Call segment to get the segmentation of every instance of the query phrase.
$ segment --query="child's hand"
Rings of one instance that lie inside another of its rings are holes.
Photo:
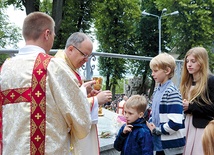
[[[147,127],[150,129],[151,132],[156,126],[155,127],[154,123],[152,123],[146,122]]]
[[[132,130],[133,126],[131,125],[126,125],[123,130],[123,133],[126,134],[130,132],[132,132]]]
[[[186,111],[188,110],[189,105],[189,101],[185,99],[183,101],[183,110]]]

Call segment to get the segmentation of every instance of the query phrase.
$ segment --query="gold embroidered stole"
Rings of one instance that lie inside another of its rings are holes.
[[[75,75],[78,80],[79,84],[80,87],[82,85],[82,81],[81,77],[78,72],[74,69],[74,67],[65,53],[64,54],[66,63],[67,63],[70,68],[71,68]]]
[[[97,129],[97,125],[96,124],[92,124],[91,130],[87,137],[81,140],[79,140],[75,139],[75,135],[72,135],[73,139],[71,139],[71,145],[70,149],[74,155],[84,154],[88,154],[88,150],[92,151],[90,153],[95,155],[99,155],[100,154],[99,145],[98,133]],[[55,57],[60,58],[62,58],[67,64],[70,68],[70,69],[75,75],[78,81],[78,85],[80,86],[82,85],[82,81],[80,76],[63,50],[59,50],[56,54]],[[88,97],[88,100],[90,104],[90,109],[92,112],[92,109],[94,105],[94,97]],[[91,148],[85,146],[90,146],[87,144],[90,144]],[[73,134],[72,132],[71,134]],[[84,144],[83,142],[84,140]],[[85,145],[86,144],[88,145]]]
[[[69,66],[71,70],[75,75],[79,83],[78,84],[80,87],[82,85],[82,81],[81,77],[78,72],[73,65],[69,59],[66,54],[63,50],[59,50],[56,54],[55,57],[62,58],[65,62],[66,60],[67,65]]]
[[[32,76],[32,82],[31,87],[24,88],[10,89],[2,91],[1,90],[0,103],[0,143],[1,151],[0,153],[2,154],[3,146],[2,137],[3,133],[2,120],[3,119],[2,114],[2,106],[8,104],[13,104],[21,102],[31,102],[31,108],[30,129],[31,129],[30,134],[30,151],[31,155],[44,155],[45,153],[45,143],[46,115],[46,85],[47,67],[52,57],[46,54],[40,53],[37,57],[34,66]]]
[[[69,59],[66,54],[63,50],[59,50],[56,54],[55,57],[57,58],[61,58],[66,62],[70,69],[74,74],[78,81],[79,88],[82,84],[82,80],[81,77],[78,72],[77,72]],[[88,100],[90,104],[90,109],[92,112],[92,109],[94,105],[94,97],[88,97]]]

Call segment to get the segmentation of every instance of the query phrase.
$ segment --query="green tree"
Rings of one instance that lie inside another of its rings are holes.
[[[179,15],[177,18],[169,17],[166,18],[167,22],[163,22],[167,24],[166,25],[168,34],[172,36],[167,41],[168,45],[172,50],[173,48],[180,54],[179,58],[183,58],[185,54],[191,47],[198,46],[202,46],[206,48],[210,51],[214,44],[213,40],[214,36],[214,28],[213,30],[214,24],[214,1],[212,0],[189,0],[181,0],[177,1],[171,0],[156,0],[155,2],[157,6],[160,10],[164,8],[165,7],[170,12],[177,10],[179,11]]]
[[[13,48],[17,48],[17,44],[21,38],[20,30],[21,29],[14,24],[15,23],[11,23],[10,24],[8,15],[6,15],[6,8],[3,7],[3,4],[0,0],[0,39],[1,37],[0,44],[0,48],[9,48],[7,47]],[[0,54],[0,66],[2,65],[6,58],[7,58],[11,55],[5,54]]]
[[[214,7],[213,0],[201,0],[197,1],[193,0],[189,1],[185,0],[176,1],[172,0],[140,0],[107,0],[83,0],[79,1],[73,0],[47,0],[43,1],[37,0],[28,1],[22,0],[17,1],[13,0],[4,0],[5,4],[9,5],[13,5],[21,9],[25,8],[27,14],[33,11],[42,11],[52,15],[56,24],[56,37],[54,45],[54,49],[64,48],[67,37],[72,33],[78,31],[82,31],[89,34],[92,34],[91,30],[95,29],[96,38],[99,42],[99,48],[98,52],[114,53],[136,55],[152,57],[158,54],[158,31],[157,18],[153,18],[148,16],[142,16],[141,12],[145,10],[150,13],[160,15],[163,8],[167,8],[168,12],[172,12],[178,10],[180,13],[178,17],[168,16],[166,18],[162,18],[162,51],[164,52],[177,51],[182,59],[187,50],[194,46],[203,46],[211,51],[213,48],[213,23],[214,17],[213,13]],[[100,74],[106,77],[106,88],[115,91],[118,84],[118,79],[122,79],[128,71],[135,76],[141,76],[144,84],[141,88],[144,92],[147,85],[152,89],[155,83],[151,79],[149,65],[149,61],[139,61],[111,58],[99,58],[99,66]],[[214,55],[210,52],[210,61],[213,62]],[[214,68],[212,63],[211,64],[211,71]]]
[[[103,0],[102,2],[98,2],[95,4],[97,8],[93,15],[95,22],[96,36],[99,41],[100,46],[98,51],[101,52],[112,53],[127,54],[134,53],[134,51],[130,51],[131,47],[133,46],[130,40],[134,34],[136,25],[139,21],[140,17],[140,4],[138,0],[126,0],[122,1],[114,0]],[[99,64],[100,74],[106,77],[106,89],[111,89],[114,96],[116,87],[118,83],[117,79],[122,79],[126,73],[126,65],[125,67],[126,60],[124,59],[105,58],[99,57]]]
[[[10,47],[11,48],[17,48],[17,44],[20,39],[21,39],[20,28],[17,27],[14,23],[10,23],[9,20],[8,14],[7,16],[5,12],[6,10],[6,8],[4,8],[2,2],[0,2],[0,11],[1,9],[0,14],[0,37],[1,39],[0,44],[0,48]]]
[[[141,18],[140,22],[136,25],[137,27],[134,38],[131,39],[134,41],[133,45],[134,43],[135,54],[138,55],[148,57],[153,57],[157,55],[158,53],[159,46],[158,41],[159,43],[158,37],[159,33],[158,26],[158,19],[150,16],[145,16],[141,14]],[[142,84],[140,90],[139,89],[140,94],[147,94],[147,89],[151,88],[150,92],[149,97],[152,95],[154,87],[155,87],[155,82],[151,77],[151,71],[149,65],[149,60],[145,61],[134,60],[130,60],[129,63],[130,72],[135,76],[142,77]],[[158,11],[158,10],[153,0],[142,0],[141,5],[141,13],[144,9],[147,12],[157,15],[161,15],[161,11]],[[164,50],[166,49],[162,48],[164,52]]]
[[[142,0],[142,10],[160,16],[162,8],[167,8],[168,11],[165,13],[170,13],[178,10],[180,14],[176,17],[172,16],[163,17],[162,20],[162,52],[170,52],[175,51],[179,54],[181,59],[182,59],[184,55],[191,47],[196,46],[203,46],[209,50],[213,49],[214,42],[213,41],[213,31],[214,21],[213,8],[214,0],[202,1],[189,1],[183,0],[179,1],[169,0],[158,0],[154,1],[148,0]],[[156,55],[158,50],[158,35],[157,18],[146,16],[147,17],[142,17],[142,19],[136,34],[138,34],[138,40],[135,44],[135,48],[139,50],[139,55],[150,56],[152,57]],[[144,84],[143,87],[146,87],[147,80],[151,79],[148,64],[148,62],[144,62],[138,63],[138,61],[133,62],[128,66],[131,66],[132,73],[139,76],[143,69],[143,77],[142,79]],[[212,71],[213,69],[213,54],[209,52],[210,58],[210,67]],[[152,80],[151,87],[150,96],[152,93],[155,85],[154,80]]]
[[[91,13],[93,9],[93,5],[92,0],[83,0],[79,1],[73,0],[66,1],[65,0],[62,8],[63,12],[63,13],[60,26],[56,36],[55,41],[53,48],[57,49],[59,48],[64,49],[65,44],[67,39],[73,32],[77,32],[80,31],[86,33],[90,35],[91,31],[90,30],[92,24],[92,20]]]
[[[91,20],[92,20],[91,16],[92,4],[92,0],[83,0],[79,1],[73,0],[44,0],[46,1],[34,0],[28,1],[22,0],[18,1],[14,0],[7,0],[3,3],[7,6],[9,5],[13,5],[18,8],[22,10],[26,9],[26,14],[28,14],[32,12],[37,11],[45,12],[53,17],[54,21],[55,19],[56,27],[55,25],[56,36],[53,48],[64,48],[66,40],[70,34],[77,31],[81,31],[87,33],[91,32],[89,30],[91,26]]]

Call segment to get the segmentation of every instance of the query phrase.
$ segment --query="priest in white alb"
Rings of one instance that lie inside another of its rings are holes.
[[[26,44],[15,56],[10,58],[5,61],[1,68],[0,73],[0,151],[0,155],[69,155],[76,149],[75,144],[81,139],[86,137],[90,131],[92,122],[91,123],[90,107],[87,99],[79,87],[75,80],[76,76],[70,72],[70,69],[66,63],[60,59],[51,56],[47,54],[52,47],[55,35],[54,28],[55,25],[53,19],[45,13],[37,12],[33,12],[25,18],[22,31]],[[71,139],[73,143],[71,145]]]

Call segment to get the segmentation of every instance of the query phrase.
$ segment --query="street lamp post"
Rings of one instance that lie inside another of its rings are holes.
[[[164,14],[167,10],[165,7],[162,11],[160,16],[154,14],[148,13],[144,10],[142,13],[142,15],[144,15],[156,17],[158,18],[158,23],[159,37],[159,55],[161,52],[161,21],[162,17],[170,15],[176,15],[180,13],[178,11],[174,11],[174,12],[168,14]]]

